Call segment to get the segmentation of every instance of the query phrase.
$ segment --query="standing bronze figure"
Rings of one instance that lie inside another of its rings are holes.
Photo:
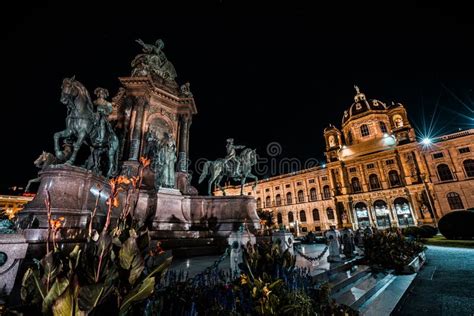
[[[241,182],[241,195],[243,195],[243,187],[247,177],[256,180],[253,186],[253,190],[256,187],[258,179],[256,176],[251,173],[252,168],[257,162],[257,158],[256,151],[248,148],[244,149],[239,156],[236,156],[235,150],[244,147],[242,146],[237,146],[233,145],[233,140],[227,139],[228,144],[227,147],[228,156],[223,159],[219,159],[215,161],[207,161],[204,166],[203,171],[200,176],[199,183],[201,183],[209,174],[210,176],[208,183],[208,194],[211,195],[212,184],[215,183],[225,196],[225,191],[220,184],[224,176]]]
[[[60,160],[64,159],[64,155],[59,146],[60,139],[74,137],[73,149],[70,158],[64,163],[74,165],[77,154],[82,144],[86,144],[90,146],[92,156],[97,152],[107,151],[108,157],[108,166],[107,177],[111,177],[117,174],[118,159],[119,140],[112,128],[107,126],[103,129],[100,128],[105,125],[100,122],[102,115],[96,113],[93,109],[93,105],[89,93],[82,83],[76,80],[74,76],[71,78],[65,78],[63,81],[60,101],[68,107],[68,113],[66,119],[66,129],[54,134],[55,153],[57,158]]]

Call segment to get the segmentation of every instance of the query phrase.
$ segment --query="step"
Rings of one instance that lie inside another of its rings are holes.
[[[343,304],[352,308],[357,309],[363,304],[375,293],[387,284],[387,283],[392,281],[395,276],[389,273],[368,273],[363,276],[353,283],[350,283],[344,287],[343,287],[337,292],[331,295],[338,303]]]
[[[334,275],[329,277],[329,286],[333,294],[337,292],[344,287],[345,287],[351,283],[354,283],[361,278],[370,273],[370,269],[369,266],[363,265],[356,266],[351,267],[353,268],[345,271],[339,272]]]
[[[416,273],[408,275],[397,275],[392,282],[387,284],[387,286],[382,288],[373,295],[372,297],[359,307],[358,312],[359,310],[360,315],[371,316],[386,315],[390,315],[396,307],[398,303],[412,283],[415,278],[417,274]]]
[[[336,274],[340,272],[344,272],[351,269],[358,264],[362,257],[356,257],[345,261],[341,261],[338,265],[332,268],[321,273],[316,274],[312,276],[312,278],[313,282],[317,283],[321,283],[330,282],[330,280],[331,276]],[[335,263],[331,263],[331,265],[335,265]]]

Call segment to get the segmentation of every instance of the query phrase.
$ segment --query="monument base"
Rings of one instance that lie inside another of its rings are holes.
[[[107,207],[106,202],[110,192],[110,187],[107,179],[83,168],[62,164],[64,165],[52,165],[40,173],[41,181],[35,198],[25,206],[23,210],[18,213],[19,228],[25,231],[25,236],[28,242],[45,242],[47,237],[48,221],[48,213],[45,201],[49,192],[51,207],[51,219],[57,219],[63,217],[62,226],[58,238],[62,240],[76,240],[80,238],[87,226],[92,212],[97,204],[97,208],[94,227],[101,227],[105,221]],[[113,210],[112,218],[117,218],[120,213],[120,208]]]

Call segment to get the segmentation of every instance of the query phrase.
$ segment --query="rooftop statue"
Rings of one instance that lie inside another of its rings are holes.
[[[111,105],[105,98],[108,94],[107,90],[101,88],[96,90],[98,98],[95,102],[99,110],[94,111],[92,102],[89,93],[83,84],[73,78],[66,78],[63,80],[60,101],[67,106],[68,110],[66,120],[66,129],[54,134],[55,156],[60,160],[64,160],[64,154],[59,145],[61,139],[65,138],[74,139],[72,152],[66,164],[74,165],[78,151],[83,144],[88,145],[91,150],[91,154],[96,159],[91,159],[97,163],[97,157],[103,152],[107,152],[108,158],[108,165],[107,176],[111,177],[117,174],[118,160],[119,140],[115,133],[106,119],[107,114],[110,109]]]
[[[182,96],[188,98],[193,97],[193,95],[190,89],[190,84],[191,83],[187,82],[186,83],[180,86],[180,92]]]
[[[166,56],[162,50],[164,46],[164,42],[159,38],[154,44],[148,44],[144,43],[141,39],[135,41],[140,44],[143,48],[143,54],[140,54],[135,57],[131,64],[133,68],[132,72],[132,76],[145,76],[154,74],[166,80],[174,81],[177,76],[175,69],[172,63],[168,60]]]
[[[256,187],[258,179],[256,176],[251,173],[253,167],[257,162],[256,150],[253,150],[240,145],[234,145],[233,139],[229,138],[227,141],[227,156],[223,159],[218,159],[215,161],[207,161],[204,165],[203,171],[200,176],[199,183],[200,183],[209,175],[210,177],[208,181],[208,194],[211,195],[212,184],[216,184],[225,196],[225,190],[219,185],[223,178],[225,176],[241,183],[241,195],[243,195],[243,188],[246,178],[251,178],[255,180],[253,187],[253,189]],[[236,149],[243,149],[239,156],[237,154]]]

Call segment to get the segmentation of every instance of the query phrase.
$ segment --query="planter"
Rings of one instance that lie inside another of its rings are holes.
[[[424,251],[422,251],[417,255],[415,256],[411,262],[403,267],[401,271],[399,271],[400,273],[405,274],[410,274],[418,272],[426,261],[426,256]]]

